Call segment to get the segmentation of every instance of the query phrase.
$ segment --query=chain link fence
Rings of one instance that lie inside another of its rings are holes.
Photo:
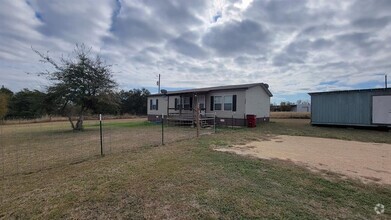
[[[69,122],[65,121],[35,123],[13,124],[4,124],[0,125],[0,162],[1,169],[0,174],[3,178],[9,176],[32,173],[58,166],[68,165],[78,163],[88,159],[105,155],[132,150],[137,148],[167,144],[177,141],[194,138],[201,135],[212,134],[215,132],[215,120],[211,117],[207,120],[201,120],[198,127],[196,123],[180,122],[171,123],[167,120],[155,122],[148,122],[145,118],[106,120],[104,116],[101,122],[98,116],[84,121],[84,131],[78,132],[72,131]]]

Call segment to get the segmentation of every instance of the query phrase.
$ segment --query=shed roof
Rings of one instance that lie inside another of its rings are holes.
[[[374,88],[370,89],[364,89],[348,90],[343,90],[329,91],[321,92],[317,92],[307,93],[310,95],[327,94],[340,93],[360,92],[378,92],[382,91],[391,92],[391,88]]]
[[[204,93],[213,91],[224,90],[243,89],[247,89],[256,86],[261,86],[267,94],[271,97],[273,96],[269,89],[269,85],[264,83],[253,83],[251,84],[231,85],[221,86],[215,87],[211,87],[201,88],[182,90],[174,91],[170,91],[165,95],[176,95],[190,93]],[[158,93],[156,94],[152,94],[149,96],[159,96],[163,95],[162,93]]]

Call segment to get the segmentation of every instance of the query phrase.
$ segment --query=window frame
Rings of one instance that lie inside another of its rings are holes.
[[[234,94],[219,95],[215,95],[211,96],[211,100],[210,109],[212,111],[220,111],[233,112],[237,112],[237,94],[236,94],[232,93]],[[229,108],[225,105],[229,104]]]
[[[191,97],[189,96],[183,96],[182,99],[183,100],[182,105],[182,109],[185,110],[192,110],[191,101]]]
[[[159,110],[155,107],[157,107],[156,102],[157,104],[157,99],[151,99],[152,102],[150,103],[152,104],[150,108],[152,110]]]
[[[225,95],[223,98],[223,110],[226,111],[233,111],[233,95]],[[226,109],[226,104],[229,104],[230,106],[230,108],[228,109]],[[228,98],[230,98],[230,102],[226,102],[227,97]]]
[[[224,96],[214,96],[214,110],[217,111],[223,111],[223,100]],[[219,107],[218,109],[216,105],[219,105]],[[220,100],[218,103],[217,100],[220,99]]]

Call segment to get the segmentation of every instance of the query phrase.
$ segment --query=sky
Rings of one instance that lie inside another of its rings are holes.
[[[119,83],[119,89],[147,88],[153,93],[157,92],[157,75],[161,73],[161,87],[170,90],[261,82],[269,84],[273,97],[271,102],[309,100],[308,92],[338,90],[376,88],[384,86],[384,74],[391,76],[391,0],[360,0],[356,1],[322,0],[221,0],[217,1],[207,0],[67,0],[0,0],[0,84],[16,92],[24,88],[43,90],[50,84],[46,79],[35,74],[50,69],[48,65],[40,62],[38,55],[33,52],[32,48],[45,53],[58,60],[62,57],[70,57],[76,44],[84,43],[91,48],[92,54],[100,54],[112,67],[114,78]]]

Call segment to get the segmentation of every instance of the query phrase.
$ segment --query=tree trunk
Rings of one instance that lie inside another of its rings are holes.
[[[80,115],[76,123],[76,126],[72,129],[79,131],[83,130],[83,122],[84,120],[83,115]]]
[[[76,131],[82,131],[83,129],[83,122],[84,120],[83,115],[80,115],[76,122],[76,124],[74,124],[74,122],[72,120],[71,116],[68,116],[68,119],[70,123],[73,130]]]
[[[68,115],[68,119],[70,123],[73,130],[75,130],[75,126],[70,115]]]

